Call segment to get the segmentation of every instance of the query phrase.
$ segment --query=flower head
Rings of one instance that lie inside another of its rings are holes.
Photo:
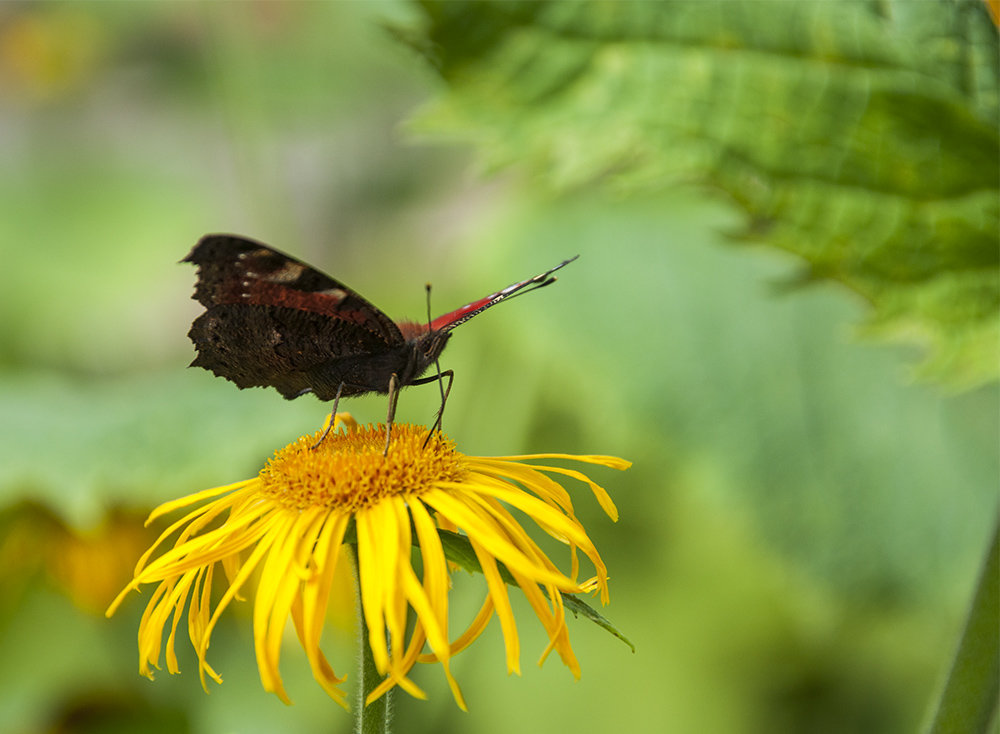
[[[204,491],[163,505],[153,511],[149,521],[180,508],[194,508],[168,528],[138,562],[133,579],[107,611],[112,614],[128,592],[150,582],[158,585],[144,612],[139,629],[140,672],[149,677],[159,665],[164,631],[169,629],[165,652],[168,671],[179,672],[174,646],[180,618],[187,607],[189,637],[198,657],[201,679],[222,680],[206,660],[212,630],[229,603],[240,596],[256,571],[253,619],[256,657],[263,687],[288,702],[278,668],[283,631],[290,616],[316,678],[332,698],[346,706],[341,682],[319,647],[334,575],[351,540],[356,540],[361,606],[375,664],[385,680],[368,696],[371,701],[395,685],[420,698],[425,696],[408,675],[415,662],[440,662],[458,704],[464,708],[463,697],[449,669],[450,658],[478,638],[495,611],[504,635],[508,672],[519,672],[519,642],[504,575],[521,588],[551,640],[542,660],[553,648],[577,677],[580,669],[569,643],[561,594],[597,590],[605,603],[608,597],[606,567],[574,512],[569,493],[548,475],[560,475],[586,482],[608,515],[617,520],[616,508],[604,490],[574,469],[524,464],[523,459],[567,459],[624,469],[629,463],[612,457],[551,455],[485,458],[462,455],[450,440],[423,427],[396,424],[389,453],[384,457],[385,427],[360,427],[347,415],[336,416],[347,431],[332,433],[314,450],[316,436],[306,436],[278,451],[254,479]],[[486,601],[467,629],[452,642],[448,630],[449,568],[442,539],[455,530],[465,536],[486,576]],[[569,548],[572,568],[564,574],[533,541],[509,508],[514,508]],[[220,598],[212,603],[212,582],[217,563],[228,581]],[[580,551],[591,561],[596,574],[585,582],[578,579]],[[411,546],[419,547],[421,576],[412,568]],[[172,547],[151,558],[177,532]]]

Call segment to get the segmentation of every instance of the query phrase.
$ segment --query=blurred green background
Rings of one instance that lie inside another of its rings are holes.
[[[798,263],[787,253],[732,245],[742,217],[728,201],[693,186],[625,195],[590,185],[555,194],[522,170],[482,173],[471,145],[415,141],[404,123],[444,87],[426,63],[385,29],[415,23],[420,9],[404,3],[65,3],[0,4],[0,534],[0,730],[7,732],[347,732],[352,722],[314,683],[296,644],[286,644],[282,670],[295,705],[287,708],[258,685],[247,611],[230,615],[212,645],[211,660],[226,682],[203,694],[191,651],[181,644],[182,676],[138,677],[135,633],[144,598],[135,594],[110,622],[101,614],[154,534],[140,520],[158,502],[253,475],[273,450],[321,425],[326,407],[309,397],[286,403],[274,390],[240,390],[202,370],[187,370],[194,269],[176,264],[205,232],[235,232],[268,242],[341,279],[396,318],[424,317],[424,282],[433,282],[434,312],[441,313],[580,253],[553,289],[499,307],[456,332],[442,363],[457,373],[444,427],[467,454],[508,454],[552,451],[617,454],[635,462],[629,473],[593,472],[618,502],[622,520],[612,525],[581,491],[578,509],[611,570],[613,603],[603,611],[636,645],[637,652],[580,619],[570,633],[584,672],[578,683],[555,659],[533,666],[546,643],[526,604],[519,604],[523,677],[506,677],[498,625],[453,663],[471,712],[458,711],[437,668],[417,671],[430,701],[398,697],[397,732],[585,731],[772,732],[912,732],[925,717],[956,640],[993,521],[999,475],[996,384],[958,393],[910,379],[914,350],[858,340],[853,327],[867,312],[861,299],[833,283],[787,292]],[[438,405],[435,388],[413,388],[402,394],[398,419],[428,423]],[[350,634],[332,628],[330,655],[338,672],[354,672]],[[456,614],[478,608],[481,578],[456,580]],[[362,422],[384,418],[383,397],[353,399],[346,407]]]

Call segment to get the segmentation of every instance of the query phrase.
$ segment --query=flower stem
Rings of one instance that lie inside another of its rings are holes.
[[[357,697],[354,709],[355,723],[354,730],[355,734],[391,734],[390,724],[392,716],[392,696],[395,689],[391,689],[367,706],[365,705],[368,695],[381,683],[381,677],[376,667],[369,642],[369,632],[364,618],[361,597],[356,546],[347,546],[350,552],[354,580],[359,644],[359,659]]]
[[[998,522],[983,567],[962,636],[931,724],[927,730],[928,734],[947,734],[951,732],[967,732],[971,734],[986,732],[997,715],[998,699],[998,685],[1000,681],[1000,631],[997,626],[1000,603],[1000,522]]]

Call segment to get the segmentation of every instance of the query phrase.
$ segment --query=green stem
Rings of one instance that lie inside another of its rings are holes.
[[[355,734],[391,734],[390,725],[393,711],[392,700],[394,689],[391,689],[369,705],[365,705],[368,695],[378,686],[382,679],[376,667],[369,642],[368,628],[364,618],[361,599],[356,546],[346,546],[351,552],[354,579],[359,646],[360,644],[357,695],[354,708],[355,723],[354,730]]]
[[[1000,621],[1000,518],[981,573],[965,627],[928,734],[983,734],[995,723],[1000,695]]]

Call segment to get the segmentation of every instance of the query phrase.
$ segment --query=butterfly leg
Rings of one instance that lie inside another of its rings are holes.
[[[310,447],[310,450],[316,450],[322,443],[333,428],[335,423],[337,410],[340,398],[345,385],[345,384],[342,380],[338,387],[330,417],[329,422],[320,438]]]
[[[387,456],[390,443],[390,439],[391,429],[394,418],[399,392],[399,382],[397,374],[393,372],[390,378],[388,389],[389,401],[386,423],[386,444],[383,452],[383,456]]]
[[[439,360],[435,358],[435,364],[441,399],[441,404],[434,424],[428,434],[424,445],[436,428],[438,430],[443,430],[443,413],[446,401],[451,389],[454,373],[450,369],[446,373],[449,379],[447,389],[444,388],[443,381],[444,373],[441,372]]]
[[[454,373],[452,370],[446,370],[435,376],[415,381],[411,384],[421,384],[435,380],[439,381],[439,385],[441,385],[441,404],[434,423],[425,439],[424,446],[425,448],[435,430],[440,431],[442,427],[443,411],[453,383]],[[447,378],[447,387],[444,386],[444,378]]]

